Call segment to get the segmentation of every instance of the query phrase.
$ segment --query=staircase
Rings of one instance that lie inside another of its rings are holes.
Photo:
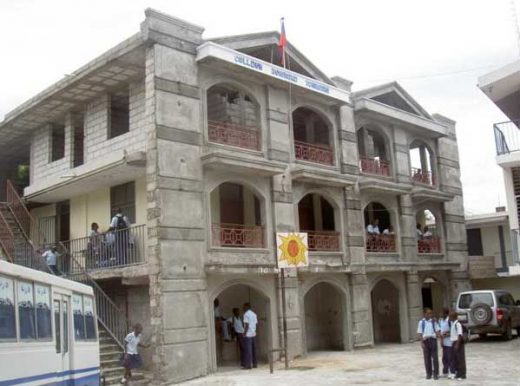
[[[124,374],[124,369],[121,365],[121,358],[123,351],[120,347],[102,326],[98,324],[100,351],[101,372],[105,378],[105,385],[112,385],[119,384]],[[131,382],[133,384],[144,384],[145,379],[143,373],[133,371]]]
[[[118,384],[124,374],[124,370],[120,363],[120,359],[124,346],[124,339],[129,330],[129,324],[123,311],[118,308],[110,298],[93,279],[85,268],[69,252],[63,243],[58,243],[57,248],[60,255],[58,267],[66,278],[91,286],[94,291],[99,329],[100,356],[101,370],[102,375],[105,379],[105,385]],[[5,256],[10,262],[50,273],[46,263],[32,238],[36,240],[45,240],[39,233],[33,234],[39,231],[33,218],[11,183],[7,180],[7,202],[0,202],[0,248],[2,252],[0,256]],[[144,377],[142,373],[135,373],[131,384],[142,384]]]

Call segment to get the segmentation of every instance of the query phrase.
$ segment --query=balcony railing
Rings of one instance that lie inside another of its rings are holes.
[[[126,229],[100,234],[96,236],[80,238],[62,242],[65,251],[65,255],[59,257],[59,268],[63,273],[72,274],[80,273],[85,269],[88,271],[96,269],[100,269],[122,267],[144,263],[145,261],[145,245],[146,229],[145,225],[137,225]]]
[[[223,144],[254,150],[260,150],[260,135],[258,129],[253,127],[244,126],[226,122],[212,121],[208,121],[208,137],[210,141]]]
[[[419,240],[417,240],[417,252],[420,253],[441,253],[441,239],[440,237],[432,236],[434,237],[429,237]]]
[[[510,154],[508,153],[520,151],[520,120],[515,120],[513,121],[503,122],[494,124],[494,132],[496,148],[496,154],[499,155]]]
[[[29,240],[35,225],[34,220],[18,193],[16,188],[11,181],[7,180],[6,187],[6,192],[7,204],[12,212],[15,218],[18,222],[21,228]]]
[[[327,146],[321,145],[312,144],[304,142],[298,141],[294,141],[295,149],[295,155],[296,159],[308,161],[328,165],[333,165],[333,153],[331,148]]]
[[[0,210],[0,246],[4,253],[7,260],[12,262],[14,257],[15,251],[15,238],[13,233],[7,221]]]
[[[434,177],[432,173],[433,172],[423,170],[418,168],[412,168],[412,174],[411,172],[412,179],[414,182],[432,186],[435,184]]]
[[[367,235],[366,244],[366,252],[389,253],[396,252],[395,235],[385,235],[381,234],[379,235]]]
[[[264,248],[264,231],[262,226],[247,226],[238,224],[234,224],[212,223],[212,245],[216,247],[239,247],[260,248]]]
[[[377,175],[384,176],[390,176],[390,163],[385,161],[369,158],[364,157],[360,159],[360,170],[364,173]]]
[[[314,231],[304,230],[301,232],[306,232],[308,235],[308,246],[310,251],[328,251],[332,252],[340,250],[340,243],[339,232],[331,231]]]

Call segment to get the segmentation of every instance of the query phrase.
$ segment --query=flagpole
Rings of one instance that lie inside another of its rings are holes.
[[[288,351],[287,330],[287,326],[286,303],[285,280],[285,269],[281,267],[281,285],[282,307],[283,329],[284,350],[285,368],[286,370],[289,366],[288,363]]]

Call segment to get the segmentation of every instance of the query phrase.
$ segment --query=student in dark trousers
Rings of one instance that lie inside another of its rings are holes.
[[[440,328],[436,320],[432,318],[433,314],[432,309],[425,309],[424,318],[419,321],[417,331],[419,341],[420,339],[424,358],[424,362],[426,374],[426,379],[431,379],[432,377],[437,380],[439,377],[439,366],[438,355],[437,338],[440,337]]]
[[[244,346],[244,326],[242,320],[240,316],[240,312],[239,308],[232,308],[233,316],[230,318],[228,320],[233,329],[234,334],[236,337],[237,344],[239,349],[240,363],[240,367],[245,367]]]
[[[459,380],[466,379],[466,367],[465,350],[464,335],[462,325],[458,320],[458,316],[456,312],[450,312],[451,329],[450,338],[453,344],[453,349],[455,362],[456,374],[456,379]]]
[[[249,303],[244,303],[244,314],[243,318],[244,328],[244,364],[243,369],[249,369],[257,367],[256,348],[256,329],[258,321],[256,313],[253,312]]]
[[[444,307],[442,316],[439,324],[440,324],[442,339],[442,363],[443,367],[442,372],[443,376],[453,379],[455,378],[455,370],[453,356],[453,345],[450,338],[451,330],[451,322],[449,318],[450,309]]]

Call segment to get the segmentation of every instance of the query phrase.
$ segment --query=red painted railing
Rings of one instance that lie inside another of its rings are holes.
[[[366,246],[366,252],[395,252],[396,250],[395,235],[384,235],[367,235]]]
[[[435,237],[431,237],[418,240],[418,253],[420,254],[441,253],[441,239],[438,237],[433,236]]]
[[[331,148],[327,146],[312,144],[304,142],[298,141],[294,141],[295,149],[295,155],[296,159],[309,161],[312,162],[329,165],[333,165],[333,153]]]
[[[385,161],[368,158],[360,158],[360,170],[364,173],[379,175],[384,176],[390,176],[390,163]]]
[[[210,141],[223,144],[254,150],[260,150],[260,140],[259,129],[252,127],[244,126],[226,122],[212,121],[208,121],[208,137]]]
[[[239,247],[262,248],[264,247],[264,232],[262,226],[246,226],[238,224],[234,224],[212,223],[212,240],[213,246],[222,247]]]
[[[14,235],[11,230],[7,221],[0,210],[0,245],[4,252],[8,261],[13,262],[15,252],[15,248],[14,241],[15,240]]]
[[[7,180],[6,189],[7,203],[16,219],[27,237],[30,238],[31,236],[31,230],[34,229],[34,225],[35,223],[33,218],[27,209],[11,181]]]
[[[419,183],[433,186],[435,182],[434,179],[432,172],[423,170],[418,168],[412,168],[412,177],[413,181]]]
[[[340,247],[339,242],[339,232],[331,231],[312,231],[304,230],[301,232],[306,232],[308,235],[308,246],[310,251],[339,251]]]

